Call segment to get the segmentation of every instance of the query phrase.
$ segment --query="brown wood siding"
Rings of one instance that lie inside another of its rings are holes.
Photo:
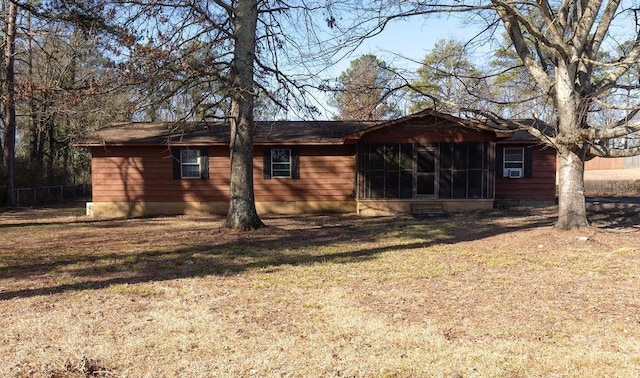
[[[173,179],[173,163],[170,151],[167,147],[97,147],[92,149],[92,180],[93,202],[228,202],[230,169],[228,148],[224,147],[209,147],[209,179]],[[256,201],[341,201],[353,199],[355,176],[355,146],[298,146],[300,157],[300,179],[283,178],[263,179],[263,168],[262,147],[256,147],[254,151],[254,189]],[[289,148],[285,146],[272,146],[276,148]]]
[[[556,199],[556,152],[552,149],[543,149],[536,147],[533,153],[532,177],[514,179],[504,178],[497,172],[496,184],[495,188],[496,194],[496,199],[500,199],[552,201]],[[508,146],[516,146],[511,144]]]
[[[263,148],[256,148],[254,152],[254,190],[256,202],[269,201],[339,201],[350,200],[354,199],[355,173],[355,145],[345,146],[300,146],[292,147],[298,149],[300,157],[299,165],[300,169],[300,179],[284,178],[278,178],[264,179],[263,172]],[[288,146],[266,146],[264,148],[292,148]]]
[[[156,147],[111,147],[101,148],[97,147],[92,149],[92,186],[94,202],[125,202],[148,201],[166,202],[219,201],[228,201],[229,175],[229,162],[227,150],[221,147],[209,147],[209,179],[189,179],[173,180],[173,162],[170,151],[167,147],[159,146]]]
[[[472,142],[491,141],[495,139],[494,133],[485,131],[478,131],[462,127],[449,123],[445,123],[431,126],[422,124],[404,124],[373,131],[364,135],[361,140],[364,143],[422,143],[447,142]]]

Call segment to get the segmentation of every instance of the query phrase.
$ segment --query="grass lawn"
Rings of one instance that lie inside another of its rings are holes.
[[[554,231],[554,207],[523,210],[496,211],[428,218],[332,216],[265,217],[269,228],[247,234],[221,230],[222,217],[190,216],[98,221],[82,217],[82,209],[42,209],[0,212],[0,377],[207,377],[212,376],[311,377],[639,377],[640,369],[640,216],[636,207],[592,214],[593,227],[585,231]]]

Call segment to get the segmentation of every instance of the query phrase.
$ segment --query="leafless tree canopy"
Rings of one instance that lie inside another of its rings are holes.
[[[584,161],[594,156],[628,156],[640,153],[640,146],[634,138],[640,130],[640,83],[638,79],[640,47],[640,25],[638,21],[639,6],[635,1],[612,0],[577,0],[528,2],[493,0],[489,1],[434,1],[396,2],[403,11],[387,16],[387,21],[399,17],[417,17],[444,12],[464,13],[484,23],[485,32],[476,38],[492,40],[501,35],[505,36],[503,61],[493,66],[493,71],[483,72],[482,77],[491,83],[492,90],[483,96],[485,106],[470,106],[459,104],[434,96],[434,101],[446,103],[470,117],[487,120],[500,129],[525,129],[558,152],[560,181],[559,190],[560,206],[558,228],[582,227],[587,225],[583,191]],[[523,90],[513,101],[525,106],[513,107],[507,89],[515,84],[519,79]],[[451,76],[459,78],[465,75],[455,71]]]
[[[15,59],[25,47],[11,43],[16,35],[30,36],[24,23],[28,14],[41,23],[56,22],[74,26],[78,33],[98,49],[110,72],[99,77],[124,78],[130,86],[119,92],[139,107],[127,112],[136,119],[161,119],[244,118],[250,125],[253,121],[256,99],[277,113],[307,118],[319,114],[320,101],[313,100],[314,92],[326,88],[326,68],[352,53],[365,39],[383,32],[390,22],[409,17],[425,18],[445,14],[457,14],[481,25],[481,32],[471,41],[464,41],[462,48],[486,43],[490,52],[497,52],[492,61],[476,70],[451,69],[452,83],[462,84],[466,100],[457,102],[407,81],[404,86],[424,92],[436,106],[445,106],[463,115],[485,120],[502,129],[525,129],[558,152],[560,171],[560,228],[586,226],[582,176],[584,161],[594,156],[627,156],[640,153],[640,146],[635,138],[640,130],[640,23],[640,8],[634,0],[576,0],[523,2],[508,0],[411,0],[328,0],[255,0],[251,1],[213,0],[161,1],[157,0],[55,0],[42,2],[4,0],[2,4],[5,48],[3,69],[4,149],[3,173],[9,173],[14,163],[7,160],[13,153],[11,110],[15,88],[20,88],[20,81],[15,81]],[[73,68],[78,80],[88,66],[77,57],[61,65]],[[102,93],[117,86],[98,85],[84,79],[86,89],[99,88]],[[249,128],[242,142],[246,148],[252,141]],[[78,82],[60,88],[75,88],[81,88]],[[34,60],[24,66],[36,68]],[[243,108],[243,117],[233,111]],[[269,114],[262,111],[259,117],[268,118]],[[239,17],[248,14],[252,15],[239,22]],[[242,196],[249,197],[250,187]],[[13,9],[18,15],[13,23]],[[36,109],[32,102],[27,108]]]

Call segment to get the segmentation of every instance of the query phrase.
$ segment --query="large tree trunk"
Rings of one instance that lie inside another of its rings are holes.
[[[582,155],[582,144],[579,137],[582,123],[587,112],[580,112],[580,100],[579,95],[574,88],[576,69],[575,63],[568,64],[563,61],[559,61],[556,71],[556,78],[555,99],[558,112],[558,136],[559,178],[559,202],[558,217],[556,228],[565,230],[584,227],[588,227],[584,189],[584,161]]]
[[[253,136],[255,124],[253,119],[254,97],[254,62],[256,42],[256,29],[258,13],[256,0],[242,0],[236,5],[234,18],[235,34],[234,59],[232,65],[232,111],[230,148],[231,170],[230,193],[230,205],[225,227],[243,230],[257,229],[264,226],[257,213],[255,205],[253,183]]]
[[[5,37],[4,65],[6,75],[3,87],[3,96],[2,96],[4,115],[3,161],[4,171],[4,178],[7,203],[10,205],[15,205],[14,190],[14,176],[15,154],[16,130],[15,87],[15,77],[14,73],[15,59],[15,45],[16,29],[17,7],[14,2],[9,1],[5,3]]]
[[[576,152],[569,149],[564,149],[558,153],[559,161],[559,200],[558,219],[556,224],[556,228],[566,230],[577,228],[587,227],[586,207],[584,191],[584,161]]]

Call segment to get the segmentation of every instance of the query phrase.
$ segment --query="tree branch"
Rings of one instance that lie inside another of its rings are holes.
[[[614,148],[610,148],[606,146],[600,145],[592,145],[589,150],[589,152],[592,156],[603,157],[631,157],[635,156],[640,155],[640,146],[632,147],[624,149]]]
[[[611,24],[614,19],[621,0],[610,0],[606,8],[600,19],[600,21],[593,36],[592,36],[590,45],[592,58],[599,51],[602,44],[606,35],[607,35],[610,28]]]
[[[610,72],[601,80],[594,85],[595,91],[596,92],[600,93],[614,87],[619,79],[624,74],[634,65],[638,65],[638,61],[640,56],[640,31],[635,39],[633,47],[629,52],[626,57],[622,58],[617,64],[617,68]]]
[[[591,127],[582,131],[583,138],[587,140],[599,140],[619,138],[640,131],[640,123],[633,125],[629,125],[629,123],[634,117],[640,113],[640,109],[636,109],[628,114],[625,118],[619,120],[611,124],[600,127]]]
[[[581,56],[586,52],[584,48],[588,47],[587,42],[590,36],[590,34],[595,22],[603,0],[591,0],[586,3],[586,8],[582,10],[582,14],[577,22],[571,44],[575,50],[575,56]],[[590,52],[594,54],[598,51],[597,50]],[[591,50],[587,48],[586,50]]]
[[[518,17],[509,6],[503,6],[501,1],[493,0],[496,5],[496,10],[501,18],[519,56],[525,66],[532,76],[545,92],[550,94],[554,87],[554,83],[549,77],[540,64],[534,58],[528,47],[521,30]]]

